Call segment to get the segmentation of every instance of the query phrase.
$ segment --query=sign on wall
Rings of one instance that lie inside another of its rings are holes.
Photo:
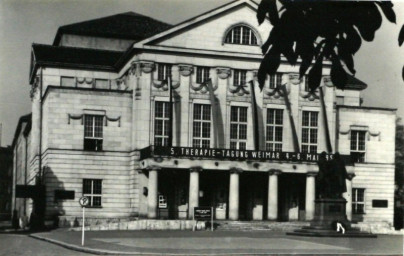
[[[221,159],[238,160],[256,160],[260,161],[269,160],[292,161],[297,162],[317,162],[319,158],[320,154],[314,153],[304,153],[286,152],[246,150],[226,149],[181,147],[173,147],[155,146],[153,151],[151,150],[144,150],[145,154],[140,157],[143,159],[149,157],[148,155],[167,157],[175,157],[182,158],[180,157],[193,158],[193,157],[200,158]],[[327,160],[328,160],[333,158],[333,154],[326,154]]]

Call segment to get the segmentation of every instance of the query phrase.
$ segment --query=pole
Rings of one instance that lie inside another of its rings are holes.
[[[85,223],[84,225],[85,221],[85,208],[83,205],[82,209],[83,207],[82,218],[82,246],[84,246],[84,243],[85,233],[84,227]]]
[[[195,220],[195,211],[193,208],[194,213],[193,211],[193,221],[196,221]],[[195,231],[195,229],[196,223],[194,222],[193,227],[193,231]]]
[[[211,207],[211,230],[213,233],[213,207]]]

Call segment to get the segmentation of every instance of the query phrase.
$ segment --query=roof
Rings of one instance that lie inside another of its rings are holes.
[[[32,62],[30,73],[30,79],[31,83],[37,67],[42,65],[64,67],[86,68],[90,69],[105,70],[107,71],[116,70],[114,65],[124,53],[123,51],[114,51],[94,49],[85,48],[69,47],[56,46],[37,44],[32,44]]]
[[[133,12],[126,12],[123,13],[105,17],[72,24],[59,27],[59,28],[55,37],[53,45],[58,45],[60,41],[62,34],[84,35],[88,36],[127,39],[131,39],[137,41],[151,36],[167,29],[173,25]]]
[[[367,88],[367,84],[353,76],[352,75],[348,75],[347,83],[345,87],[345,89],[356,90],[363,90]]]

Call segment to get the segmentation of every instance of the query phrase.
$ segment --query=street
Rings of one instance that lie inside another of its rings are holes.
[[[60,246],[56,245],[36,239],[32,238],[25,234],[0,234],[0,256],[31,256],[35,255],[42,256],[54,256],[58,255],[63,256],[90,256],[91,254],[74,251],[64,248]]]
[[[322,255],[403,255],[403,235],[380,235],[376,238],[353,238],[305,237],[289,236],[279,231],[199,231],[195,232],[189,231],[87,231],[85,247],[81,247],[81,232],[62,230],[55,230],[50,232],[32,233],[37,239],[27,236],[29,235],[0,234],[0,255],[92,255],[83,252],[90,249],[92,253],[101,254],[113,254],[117,255],[126,254],[171,255],[188,255],[192,254],[203,255],[230,255],[234,254],[251,255],[297,255],[301,254]],[[59,243],[68,246],[71,250],[55,244]]]

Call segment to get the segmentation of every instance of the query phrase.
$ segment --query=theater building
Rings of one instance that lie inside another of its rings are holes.
[[[344,195],[347,201],[347,217],[355,222],[393,224],[395,124],[396,115],[394,109],[361,106],[361,93],[368,85],[351,76],[345,90],[336,89],[329,78],[330,64],[325,63],[320,90],[310,92],[305,78],[299,79],[299,65],[291,66],[283,58],[277,75],[268,77],[264,90],[259,91],[256,76],[262,57],[260,46],[272,28],[268,20],[258,27],[256,17],[257,4],[250,0],[234,1],[173,26],[133,12],[125,13],[59,27],[52,45],[33,44],[30,75],[32,110],[32,125],[29,130],[28,177],[24,180],[35,182],[34,176],[41,175],[46,191],[46,216],[70,219],[82,215],[78,199],[82,196],[90,197],[90,206],[86,212],[90,219],[129,218],[192,219],[194,206],[209,206],[214,208],[214,218],[218,220],[273,220],[282,221],[311,220],[314,214],[315,178],[318,171],[317,161],[319,152],[328,151],[327,158],[337,151],[345,157],[350,178],[346,180],[348,191]],[[251,83],[255,86],[256,109],[254,105]],[[73,191],[74,199],[65,195],[63,191]],[[20,171],[15,164],[15,173]]]

